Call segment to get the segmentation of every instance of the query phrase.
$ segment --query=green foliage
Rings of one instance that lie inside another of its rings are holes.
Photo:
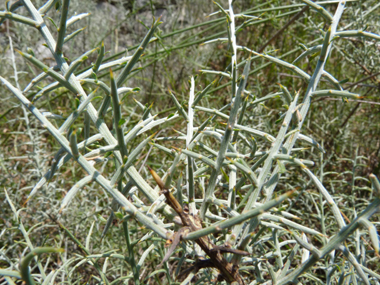
[[[219,275],[213,268],[183,271],[195,264],[198,257],[207,258],[202,250],[189,241],[208,235],[216,246],[227,246],[250,253],[247,257],[225,252],[225,260],[239,266],[239,274],[246,284],[380,284],[379,238],[378,234],[380,202],[380,123],[379,78],[380,66],[378,13],[380,6],[376,1],[242,1],[200,2],[188,1],[113,1],[109,2],[50,0],[46,1],[7,1],[0,12],[1,91],[0,122],[1,209],[0,260],[1,284],[15,284],[19,278],[30,284],[208,284]],[[203,228],[181,235],[182,241],[167,262],[165,244],[179,228],[179,219],[156,185],[147,167],[155,168],[182,206],[203,219]]]

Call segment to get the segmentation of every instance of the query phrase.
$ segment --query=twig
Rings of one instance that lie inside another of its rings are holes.
[[[207,236],[204,236],[194,240],[210,258],[209,265],[200,267],[195,263],[191,270],[187,269],[186,272],[189,273],[194,270],[198,271],[201,268],[213,266],[217,268],[220,272],[222,278],[229,283],[236,282],[240,285],[244,285],[244,282],[238,271],[238,266],[228,262],[221,253],[221,248],[231,252],[231,249],[215,246]],[[186,231],[196,231],[202,229],[202,220],[196,215],[191,215],[188,211],[184,210],[169,189],[166,188],[164,183],[155,171],[150,168],[149,169],[152,175],[164,195],[165,195],[167,204],[173,208],[181,218],[183,226],[185,229],[177,233],[177,237],[181,238],[182,235],[186,234]],[[242,255],[242,251],[237,251]],[[174,251],[174,249],[170,249],[169,251]],[[244,252],[244,255],[249,254]],[[165,258],[169,258],[166,255]]]

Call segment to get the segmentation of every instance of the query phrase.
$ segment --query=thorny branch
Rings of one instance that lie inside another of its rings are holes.
[[[185,270],[179,274],[179,277],[186,277],[190,272],[194,271],[196,272],[203,268],[211,267],[216,268],[220,271],[220,275],[218,279],[224,280],[229,283],[241,285],[245,284],[238,271],[238,266],[227,261],[222,254],[222,252],[229,252],[242,255],[249,255],[249,253],[244,251],[232,249],[228,247],[218,246],[214,245],[212,241],[206,236],[194,240],[209,257],[211,259],[196,261],[193,266]],[[187,211],[182,208],[182,207],[170,191],[166,188],[164,183],[155,171],[149,168],[152,175],[164,195],[165,195],[167,204],[174,209],[181,219],[183,227],[178,232],[174,234],[171,246],[164,258],[163,262],[166,261],[179,243],[182,237],[183,237],[190,232],[198,230],[202,228],[202,220],[196,215],[192,215]]]

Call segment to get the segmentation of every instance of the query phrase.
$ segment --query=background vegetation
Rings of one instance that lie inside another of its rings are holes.
[[[22,284],[18,278],[5,273],[19,271],[19,263],[33,248],[46,246],[66,249],[64,253],[42,255],[38,262],[31,261],[31,271],[39,284],[98,284],[106,279],[111,284],[182,284],[174,278],[202,253],[190,242],[177,248],[169,261],[158,267],[167,250],[164,239],[112,203],[113,197],[95,182],[88,183],[77,192],[68,205],[61,205],[70,190],[88,174],[72,160],[63,165],[45,185],[34,188],[54,164],[54,159],[61,146],[6,86],[2,85],[0,92],[0,205],[1,213],[0,252],[1,284]],[[234,55],[231,40],[216,40],[228,37],[228,21],[217,5],[209,1],[77,1],[71,0],[68,19],[75,14],[92,13],[67,28],[67,35],[86,27],[63,46],[63,53],[69,64],[88,51],[104,44],[106,52],[104,62],[132,55],[150,28],[154,18],[161,17],[162,24],[155,31],[155,40],[150,42],[124,85],[133,89],[122,98],[121,112],[127,132],[151,114],[168,120],[129,142],[127,149],[131,153],[149,136],[154,136],[154,143],[147,145],[133,164],[142,177],[154,188],[155,183],[146,167],[151,166],[161,177],[169,170],[180,149],[186,149],[187,122],[182,116],[181,109],[188,113],[191,76],[195,77],[195,94],[210,86],[195,112],[194,126],[199,127],[208,120],[209,133],[191,150],[215,161],[220,144],[217,133],[226,128],[232,96],[231,61]],[[347,225],[375,201],[376,193],[370,179],[370,174],[380,175],[380,41],[380,4],[376,1],[348,1],[337,30],[366,30],[372,37],[347,36],[335,39],[325,70],[334,77],[322,76],[317,90],[341,88],[362,97],[314,97],[305,119],[301,133],[319,143],[312,145],[302,142],[295,144],[295,157],[314,164],[310,169],[332,197]],[[277,220],[258,219],[247,249],[252,257],[241,260],[240,271],[247,284],[260,284],[282,278],[281,270],[288,260],[293,268],[298,268],[309,256],[310,248],[298,247],[297,234],[308,244],[321,249],[341,230],[325,197],[301,167],[278,159],[271,169],[279,166],[281,175],[274,192],[274,198],[296,188],[296,196],[273,209],[271,214],[289,213],[284,217],[323,235],[314,234]],[[308,55],[294,62],[304,51],[322,43],[330,24],[324,17],[301,1],[238,1],[233,2],[235,14],[247,15],[235,18],[237,43],[256,52],[285,60],[312,76],[320,56],[320,49],[310,50]],[[308,84],[301,75],[254,53],[241,50],[237,53],[238,75],[240,79],[247,58],[253,57],[246,87],[246,109],[239,118],[239,124],[277,137],[291,101],[286,100],[287,91],[293,99],[299,91],[298,105],[303,101]],[[365,280],[343,249],[321,259],[298,278],[300,284],[380,284],[380,262],[374,232],[367,227],[354,230],[343,245],[354,255],[360,268],[366,267]],[[8,18],[0,27],[0,76],[22,90],[42,71],[18,53],[16,49],[33,56],[49,67],[57,65],[38,30]],[[234,168],[232,163],[222,168],[214,193],[219,202],[211,205],[206,226],[232,214],[221,208],[229,206],[241,214],[251,187],[248,171],[239,169],[235,178],[231,173]],[[241,156],[228,158],[251,168],[259,162],[253,174],[259,177],[264,165],[262,155],[273,147],[272,142],[264,137],[240,131],[245,136],[233,138]],[[37,109],[66,118],[78,108],[79,100],[64,86],[33,100]],[[195,206],[200,209],[210,178],[211,170],[199,171],[208,164],[194,158]],[[99,132],[86,114],[81,114],[70,129],[78,132],[78,142]],[[97,169],[110,180],[119,166],[112,153],[106,152],[97,158]],[[186,169],[189,161],[186,156],[174,169],[172,187],[182,190],[186,202]],[[127,194],[127,199],[148,215],[153,203],[134,186]],[[177,230],[170,217],[162,209],[148,217],[171,231]],[[53,31],[60,22],[61,6],[55,6],[45,17],[46,26]],[[31,100],[43,88],[55,81],[47,76],[23,94]],[[205,269],[194,277],[191,284],[208,284],[216,275],[214,270]],[[92,65],[99,56],[95,50],[77,69],[76,75]],[[108,95],[100,87],[91,103],[98,109]],[[337,1],[323,1],[321,5],[333,16],[337,8]],[[231,238],[231,232],[226,231],[213,237],[219,245]],[[97,78],[111,86],[109,69],[97,73]],[[110,130],[114,129],[114,114],[110,109],[104,120]],[[27,8],[21,7],[13,13],[30,17]],[[379,216],[375,214],[370,220],[377,230],[380,225]],[[64,120],[49,118],[53,125],[59,129]],[[99,141],[84,152],[107,145],[104,141]],[[88,95],[95,90],[95,85],[83,84]],[[228,9],[228,1],[218,1],[221,7]],[[32,1],[36,7],[41,7],[46,1]],[[259,193],[258,201],[265,201],[264,190]],[[236,193],[236,202],[231,205],[232,193]],[[5,10],[6,1],[1,1],[1,11]],[[222,115],[213,117],[217,109]],[[242,178],[243,185],[235,185]]]

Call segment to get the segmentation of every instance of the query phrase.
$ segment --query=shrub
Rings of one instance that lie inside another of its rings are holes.
[[[349,129],[349,121],[362,104],[379,105],[372,101],[377,85],[372,85],[363,94],[358,85],[368,79],[377,84],[378,50],[376,25],[361,30],[379,6],[358,5],[337,0],[322,4],[306,0],[301,4],[270,6],[266,3],[215,3],[213,17],[219,17],[204,23],[189,22],[187,27],[168,33],[169,25],[160,30],[160,18],[154,19],[139,44],[119,53],[117,44],[112,47],[113,55],[107,55],[107,45],[98,40],[84,41],[82,27],[70,30],[89,14],[73,14],[83,8],[74,2],[75,11],[70,10],[70,0],[57,1],[51,0],[39,6],[25,0],[7,4],[0,17],[10,30],[36,37],[30,49],[19,35],[20,57],[16,57],[13,39],[9,37],[11,64],[6,66],[0,80],[20,104],[21,120],[11,119],[6,123],[13,129],[2,141],[3,149],[12,149],[10,138],[19,135],[25,156],[20,156],[16,145],[15,156],[3,156],[5,210],[0,273],[10,285],[18,278],[29,284],[54,284],[60,278],[60,283],[127,284],[207,284],[214,280],[230,284],[285,284],[294,282],[332,284],[375,284],[379,282],[379,241],[376,229],[378,218],[374,215],[380,208],[380,185],[376,176],[363,167],[367,158],[371,163],[370,170],[377,170],[379,147],[370,145],[371,154],[365,157],[357,136],[362,130],[370,140],[378,138],[378,124],[367,125],[357,120]],[[200,74],[178,83],[169,69],[180,71],[181,59],[185,62],[186,74],[194,72],[191,67],[201,66]],[[4,94],[3,118],[18,108],[9,105],[12,101]],[[124,6],[135,14],[143,8],[134,2]],[[41,38],[52,56],[45,56],[37,44]],[[356,65],[366,71],[365,79],[356,78]],[[27,64],[26,71],[18,72],[21,56]],[[293,39],[289,40],[284,32],[293,25]],[[171,37],[183,40],[169,45],[163,39]],[[363,108],[365,114],[377,120],[379,115]],[[147,93],[137,101],[130,100],[140,91]],[[189,46],[192,50],[188,66],[186,51]],[[42,253],[59,254],[35,258]],[[353,100],[359,104],[347,111]],[[154,4],[151,0],[148,5],[155,14]],[[292,63],[284,58],[290,56],[296,57]],[[352,18],[359,11],[362,19]],[[281,53],[270,47],[281,46]],[[24,135],[17,130],[25,125]],[[121,28],[126,21],[114,23]],[[284,24],[282,17],[291,16]],[[152,98],[158,100],[153,108]],[[189,30],[197,31],[188,37]],[[123,26],[127,30],[134,24]]]

